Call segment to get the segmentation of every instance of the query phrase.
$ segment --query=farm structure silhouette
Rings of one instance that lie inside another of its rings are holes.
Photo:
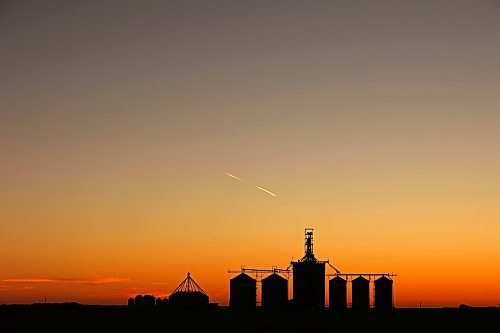
[[[304,239],[304,256],[299,260],[290,262],[289,267],[266,269],[241,267],[241,270],[229,270],[229,274],[238,274],[230,279],[229,308],[236,310],[249,310],[256,309],[258,305],[267,310],[274,310],[287,308],[306,309],[312,310],[325,308],[326,279],[330,278],[328,282],[329,290],[329,308],[336,310],[346,310],[349,306],[356,310],[365,310],[371,307],[382,310],[389,310],[394,308],[393,278],[396,274],[388,273],[344,273],[331,264],[329,260],[318,260],[314,254],[314,230],[306,227]],[[127,304],[131,307],[142,308],[163,307],[188,309],[193,308],[201,309],[218,306],[209,302],[209,295],[194,281],[189,272],[186,277],[168,298],[155,300],[153,295],[137,295],[135,299],[130,298]],[[370,284],[373,284],[374,301],[370,302]],[[291,276],[293,297],[289,299],[289,282]],[[351,287],[351,304],[348,303],[348,290],[349,283]],[[261,297],[259,301],[257,291],[258,285],[261,285]],[[331,269],[332,273],[327,273],[327,269]]]

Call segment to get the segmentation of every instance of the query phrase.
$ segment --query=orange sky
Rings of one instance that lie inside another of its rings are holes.
[[[500,7],[494,2],[447,1],[435,3],[380,1],[351,1],[269,3],[218,1],[209,3],[112,1],[91,3],[64,1],[47,4],[7,1],[0,4],[0,160],[0,303],[30,303],[44,300],[123,305],[128,297],[142,292],[168,296],[189,271],[215,302],[228,304],[229,268],[286,266],[303,254],[303,228],[315,227],[315,252],[319,259],[329,259],[344,272],[373,271],[394,272],[396,306],[497,305],[500,301],[500,101]],[[244,183],[228,176],[226,172],[245,179]],[[256,187],[273,192],[275,197]]]

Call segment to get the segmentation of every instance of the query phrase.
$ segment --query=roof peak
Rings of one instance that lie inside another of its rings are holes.
[[[173,292],[173,294],[179,292],[201,292],[201,293],[206,295],[206,294],[202,288],[197,284],[191,276],[190,272],[188,272],[186,277],[178,286]]]

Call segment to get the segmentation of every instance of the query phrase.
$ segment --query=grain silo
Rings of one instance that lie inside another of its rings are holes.
[[[336,276],[329,281],[329,307],[336,310],[343,310],[347,308],[347,281],[340,276]]]
[[[234,309],[254,309],[256,306],[256,297],[257,291],[256,280],[244,273],[242,273],[235,277],[230,280],[230,307]]]
[[[169,303],[172,307],[181,308],[199,308],[208,307],[209,303],[209,297],[203,290],[191,277],[189,271],[186,277],[179,285],[169,297]]]
[[[370,305],[369,284],[369,280],[361,276],[359,276],[352,281],[352,309],[369,309]]]
[[[300,308],[308,308],[310,309],[323,308],[325,304],[325,262],[319,261],[315,258],[313,251],[313,229],[305,229],[305,254],[303,258],[296,262],[292,262],[293,272],[293,301],[294,305]]]
[[[288,280],[281,276],[275,273],[273,273],[262,280],[262,307],[268,309],[275,309],[282,308],[286,306],[288,301]]]
[[[375,309],[393,309],[393,280],[390,279],[384,276],[374,281],[375,289]]]

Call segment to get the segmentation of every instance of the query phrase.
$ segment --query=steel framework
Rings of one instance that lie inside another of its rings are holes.
[[[268,274],[280,274],[284,275],[288,280],[289,278],[291,273],[290,266],[284,269],[282,268],[278,268],[274,265],[271,269],[267,269],[247,268],[243,266],[238,270],[233,270],[229,269],[227,273],[232,274],[245,273],[254,274],[259,283],[262,278],[262,277]]]
[[[204,291],[191,277],[189,271],[186,278],[178,285],[178,286],[173,292],[172,294],[179,292],[200,292],[203,294],[207,295]]]

